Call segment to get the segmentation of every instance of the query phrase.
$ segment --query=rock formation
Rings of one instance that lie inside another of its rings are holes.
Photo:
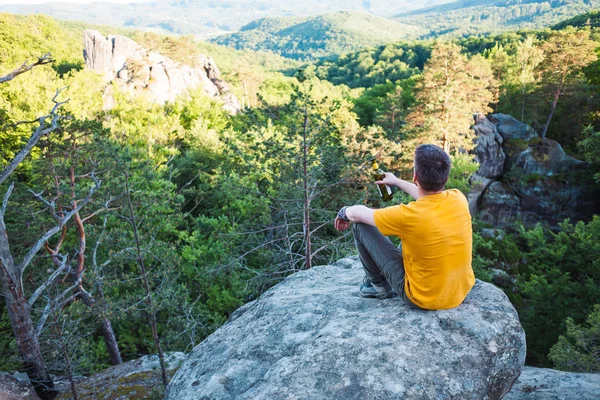
[[[0,400],[39,400],[39,398],[36,394],[26,374],[22,373],[16,373],[12,375],[4,372],[0,372]]]
[[[510,392],[502,400],[596,400],[600,398],[600,374],[596,373],[578,373],[531,367],[525,367],[517,381]]]
[[[505,114],[492,114],[487,117],[480,115],[475,116],[474,132],[477,136],[476,145],[473,153],[481,168],[471,177],[472,189],[468,196],[471,212],[485,222],[491,223],[497,227],[503,227],[519,221],[529,227],[539,222],[545,222],[553,228],[568,217],[574,220],[589,220],[592,215],[600,212],[600,192],[592,187],[581,183],[586,174],[586,163],[568,156],[557,141],[540,138],[532,128]]]
[[[359,297],[357,291],[364,274],[359,261],[355,258],[341,260],[333,266],[322,266],[296,273],[252,302],[237,310],[228,322],[193,350],[171,381],[165,398],[171,400],[211,399],[262,400],[293,399],[382,399],[498,399],[508,392],[519,375],[525,360],[525,336],[516,312],[504,293],[492,285],[478,281],[464,303],[455,309],[440,311],[411,310],[398,298],[381,301]]]
[[[207,95],[223,100],[223,108],[232,114],[237,113],[241,108],[238,99],[230,92],[228,84],[222,80],[220,72],[212,58],[200,54],[197,68],[179,64],[169,58],[154,52],[148,51],[132,40],[121,35],[105,37],[96,30],[85,30],[84,35],[84,56],[86,68],[102,74],[107,82],[113,81],[124,90],[137,93],[142,91],[150,100],[162,103],[170,102],[187,91],[201,86]],[[112,107],[113,96],[105,93],[105,109]]]

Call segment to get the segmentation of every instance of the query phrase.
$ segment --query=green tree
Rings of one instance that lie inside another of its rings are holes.
[[[555,368],[568,371],[581,372],[600,372],[600,305],[595,305],[592,312],[587,316],[586,325],[577,325],[570,317],[566,321],[566,334],[559,336],[559,340],[550,350],[549,358],[553,361]]]
[[[600,132],[595,132],[592,126],[587,126],[584,130],[583,134],[585,138],[577,145],[582,152],[585,158],[592,166],[596,172],[594,176],[596,182],[600,183]]]
[[[497,85],[488,62],[481,56],[476,56],[469,60],[461,51],[460,47],[451,43],[439,43],[434,46],[431,57],[425,66],[422,78],[416,88],[417,108],[408,118],[411,123],[425,133],[421,140],[431,140],[440,144],[446,152],[473,148],[472,139],[469,134],[473,113],[486,113],[492,110],[489,105],[494,101],[493,94]]]
[[[542,46],[544,54],[544,60],[540,65],[540,69],[545,81],[553,88],[552,102],[548,116],[541,135],[543,139],[545,138],[559,99],[565,90],[571,86],[575,80],[581,79],[582,69],[597,59],[595,51],[597,44],[590,39],[590,33],[589,29],[583,29],[579,30],[569,27],[564,30],[553,32],[548,39]]]
[[[527,95],[532,89],[537,80],[534,72],[539,64],[543,61],[543,50],[540,48],[535,46],[533,40],[535,39],[531,36],[518,43],[514,61],[514,78],[520,88],[521,96],[521,121],[524,121],[525,115],[525,108]]]

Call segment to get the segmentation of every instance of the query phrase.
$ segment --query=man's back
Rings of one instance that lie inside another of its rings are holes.
[[[383,235],[395,235],[401,237],[405,272],[405,291],[410,300],[421,308],[430,309],[446,309],[458,306],[464,299],[474,284],[475,280],[471,264],[472,256],[472,234],[471,219],[466,198],[459,190],[448,190],[440,193],[422,197],[418,200],[405,205],[394,206],[375,211],[374,217],[376,226]]]

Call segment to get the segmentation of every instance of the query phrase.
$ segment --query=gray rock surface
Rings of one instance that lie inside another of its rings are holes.
[[[0,372],[0,400],[39,400],[39,398],[30,384],[27,375],[18,373],[12,374],[4,372]]]
[[[123,90],[135,93],[144,93],[150,100],[160,103],[172,102],[179,96],[183,95],[189,90],[201,87],[208,96],[221,99],[224,109],[233,114],[237,113],[241,108],[239,101],[230,91],[228,84],[221,79],[221,73],[212,59],[200,53],[198,63],[199,67],[195,68],[177,63],[169,58],[154,52],[150,52],[129,38],[120,35],[105,37],[96,30],[85,30],[84,35],[84,56],[86,68],[102,74],[107,82],[114,81]],[[110,109],[115,101],[111,96],[105,96],[104,109]]]
[[[596,400],[600,399],[600,374],[594,373],[576,373],[531,367],[525,367],[517,381],[511,390],[504,398],[504,400]]]
[[[505,155],[502,149],[502,145],[504,141],[503,137],[497,131],[496,126],[492,123],[482,114],[477,114],[475,117],[475,125],[472,127],[477,138],[473,152],[476,160],[480,165],[477,174],[483,177],[492,179],[497,178],[502,175],[504,168]]]
[[[507,114],[491,114],[486,118],[495,125],[498,132],[503,138],[505,140],[516,139],[529,140],[539,136],[533,128],[529,126]]]
[[[478,215],[482,221],[491,223],[498,227],[509,226],[518,221],[527,226],[532,226],[540,222],[556,227],[565,219],[577,220],[589,220],[595,214],[600,213],[600,191],[593,185],[587,185],[585,181],[588,164],[567,155],[558,142],[552,140],[539,138],[533,129],[509,116],[502,114],[492,114],[486,118],[481,115],[476,116],[476,123],[473,128],[478,137],[473,153],[482,166],[471,178],[471,192],[467,195],[472,215]],[[502,137],[501,141],[491,139],[496,134]]]
[[[398,298],[385,300],[365,299],[358,296],[357,289],[363,278],[362,266],[356,258],[344,259],[332,266],[321,266],[294,274],[233,314],[230,320],[193,350],[171,381],[165,398],[171,400],[245,399],[262,400],[295,399],[351,400],[356,399],[496,399],[508,392],[520,373],[525,359],[525,337],[516,312],[504,293],[492,285],[478,281],[464,303],[455,309],[440,311],[411,310]]]

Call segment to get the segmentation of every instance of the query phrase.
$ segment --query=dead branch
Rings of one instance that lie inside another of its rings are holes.
[[[67,257],[63,255],[59,255],[61,258],[60,265],[50,276],[43,284],[39,286],[36,290],[30,297],[27,304],[31,307],[39,297],[58,277],[64,270],[68,269],[69,266]]]
[[[11,183],[5,195],[0,212],[0,218],[3,220],[6,210],[8,203],[9,198],[14,188],[14,183]]]
[[[0,77],[0,83],[4,83],[9,81],[24,73],[25,73],[37,66],[49,64],[55,61],[51,56],[51,53],[46,53],[35,62],[29,65],[27,60],[20,66],[8,74],[4,76]]]
[[[52,100],[54,106],[48,115],[43,116],[35,121],[40,123],[38,127],[34,132],[25,146],[15,157],[10,163],[0,174],[0,184],[2,184],[26,157],[41,138],[57,129],[59,120],[62,118],[58,113],[58,109],[69,101],[68,99],[62,102],[57,101],[57,98],[64,88],[57,90]],[[50,123],[45,122],[50,118]]]
[[[101,182],[93,175],[95,183],[90,189],[86,198],[79,202],[76,207],[62,217],[56,225],[45,233],[31,248],[18,266],[18,269],[23,273],[36,255],[45,245],[48,240],[55,234],[61,230],[75,214],[76,214],[86,205],[90,202],[93,195],[100,187]]]

